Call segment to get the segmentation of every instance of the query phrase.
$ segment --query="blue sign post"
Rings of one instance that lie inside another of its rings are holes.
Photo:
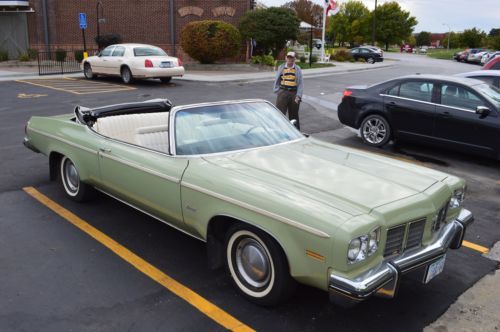
[[[85,31],[87,27],[87,17],[86,13],[79,13],[79,26],[82,31],[83,40],[84,46],[84,58],[87,58],[88,56],[86,46]]]

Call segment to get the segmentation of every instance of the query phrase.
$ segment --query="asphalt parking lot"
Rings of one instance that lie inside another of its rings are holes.
[[[449,73],[458,72],[466,67],[455,63],[412,61],[405,58],[392,68],[306,79],[305,101],[301,108],[301,128],[315,137],[434,168],[463,177],[467,180],[469,192],[465,207],[473,211],[476,220],[466,235],[469,246],[448,253],[445,271],[427,286],[409,279],[403,281],[398,298],[392,300],[372,299],[348,311],[329,304],[327,293],[301,285],[290,302],[277,308],[264,308],[253,305],[238,295],[224,269],[213,271],[208,268],[204,244],[183,234],[100,193],[91,202],[80,204],[67,200],[58,184],[48,181],[48,161],[46,157],[33,153],[22,146],[24,124],[32,115],[53,115],[71,112],[75,105],[93,106],[165,97],[178,104],[228,99],[263,98],[275,102],[270,82],[209,84],[174,80],[168,86],[152,81],[140,82],[130,88],[121,84],[117,79],[101,79],[94,83],[120,87],[108,92],[75,94],[60,86],[56,89],[47,86],[49,82],[0,82],[0,133],[3,171],[0,175],[0,295],[0,331],[76,331],[227,330],[267,330],[314,331],[318,330],[359,331],[419,331],[439,317],[460,295],[478,280],[498,267],[498,262],[483,257],[482,252],[500,240],[500,162],[470,155],[408,144],[392,144],[383,149],[371,149],[362,144],[357,135],[339,124],[334,109],[344,88],[350,85],[370,83],[404,74],[427,70]],[[86,84],[77,80],[70,85]]]

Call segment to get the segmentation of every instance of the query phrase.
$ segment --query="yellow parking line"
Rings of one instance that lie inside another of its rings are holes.
[[[484,254],[489,252],[489,249],[485,247],[469,242],[465,240],[463,240],[462,245],[469,248],[480,252]]]
[[[17,80],[17,82],[25,83],[33,85],[47,88],[55,90],[60,91],[71,93],[79,95],[86,94],[98,93],[117,92],[122,91],[135,90],[135,87],[125,86],[114,84],[107,83],[103,82],[90,82],[82,80],[73,79],[69,78],[64,78],[57,80],[43,80],[43,82],[35,82],[32,80]],[[89,90],[97,90],[95,92]]]
[[[54,86],[45,85],[37,83],[34,83],[30,81],[18,80],[15,81],[18,82],[29,84],[46,88],[57,90],[59,91],[68,92],[68,91],[63,89],[52,87]]]
[[[38,191],[32,187],[26,187],[22,189],[28,194],[60,216],[89,235],[112,251],[117,255],[140,271],[172,292],[193,306],[201,312],[228,330],[237,331],[254,331],[253,329],[238,320],[201,296],[164,273],[100,231],[89,224],[71,212]]]

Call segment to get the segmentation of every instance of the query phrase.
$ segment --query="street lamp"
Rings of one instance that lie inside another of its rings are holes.
[[[375,0],[375,8],[373,14],[372,31],[372,44],[374,47],[375,43],[375,38],[376,20],[376,14],[377,4],[377,0]]]
[[[445,23],[443,23],[443,25],[448,27],[449,30],[448,35],[447,48],[448,52],[450,48],[450,41],[451,33],[451,29],[449,25]]]
[[[104,18],[100,18],[100,13],[103,14],[103,6],[101,1],[97,1],[96,8],[96,16],[97,34],[96,40],[98,43],[98,47],[99,49],[100,31],[100,23],[103,22],[104,24],[105,20]],[[100,11],[98,10],[101,9]]]

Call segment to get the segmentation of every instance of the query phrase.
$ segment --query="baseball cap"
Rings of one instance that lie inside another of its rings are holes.
[[[288,52],[286,56],[289,57],[294,57],[295,59],[295,52],[291,51],[289,52]]]

